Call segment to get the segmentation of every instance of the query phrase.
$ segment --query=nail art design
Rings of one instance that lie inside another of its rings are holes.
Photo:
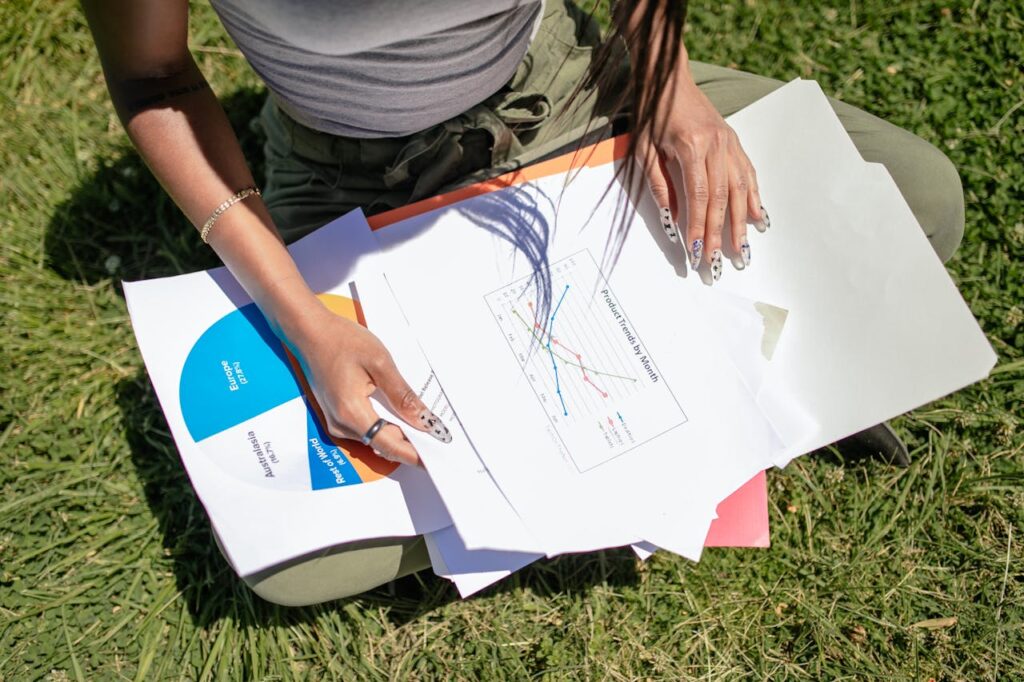
[[[672,220],[671,211],[669,207],[660,208],[660,218],[662,226],[669,240],[674,243],[678,242],[678,227]]]
[[[698,269],[702,258],[704,243],[702,239],[695,239],[692,244],[691,251],[691,268],[695,270]]]
[[[751,252],[750,247],[748,242],[744,241],[740,247],[740,253],[742,261],[745,267],[750,265],[751,259]]]
[[[448,443],[452,441],[451,431],[441,422],[441,420],[428,409],[424,408],[419,415],[420,422],[428,431],[432,435],[441,442]]]
[[[764,229],[769,229],[771,226],[771,222],[768,213],[763,205],[760,206],[762,217],[761,222]]]
[[[712,254],[711,269],[712,281],[718,281],[722,275],[723,261],[723,255],[721,249],[715,249]]]

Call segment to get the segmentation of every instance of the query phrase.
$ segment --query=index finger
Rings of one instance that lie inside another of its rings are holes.
[[[430,434],[437,439],[445,443],[452,442],[452,436],[448,427],[423,402],[418,395],[403,378],[389,353],[384,353],[366,368],[370,377],[393,411],[412,427]]]
[[[708,179],[704,160],[697,161],[680,159],[683,181],[683,186],[687,208],[687,236],[686,241],[691,260],[691,266],[695,271],[700,265],[704,251],[707,210],[709,199]]]

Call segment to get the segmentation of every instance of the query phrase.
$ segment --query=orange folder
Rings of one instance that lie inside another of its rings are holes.
[[[582,166],[596,166],[620,160],[626,153],[627,141],[626,136],[618,136],[561,156],[528,166],[492,179],[369,217],[368,222],[373,229],[380,229],[396,222],[466,199],[537,179],[566,172]],[[766,477],[762,471],[720,503],[717,509],[718,518],[712,522],[705,544],[708,547],[769,547],[769,540]]]

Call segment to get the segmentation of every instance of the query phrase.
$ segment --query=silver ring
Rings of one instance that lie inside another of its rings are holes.
[[[373,439],[383,427],[389,423],[388,421],[380,417],[366,432],[360,439],[363,445],[369,445]]]

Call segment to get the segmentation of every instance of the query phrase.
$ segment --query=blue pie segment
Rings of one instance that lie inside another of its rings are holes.
[[[343,450],[332,442],[329,436],[321,427],[319,421],[307,404],[307,442],[311,482],[313,490],[356,484],[363,482]]]
[[[282,345],[255,304],[249,304],[223,317],[205,331],[190,351],[182,371],[179,392],[183,416],[192,439],[197,442],[279,406],[302,395],[301,387],[293,373]]]
[[[377,458],[366,448],[356,443],[350,445],[359,451],[354,456],[334,442],[320,421],[317,410],[306,395],[294,362],[255,304],[249,304],[224,316],[204,331],[187,356],[181,375],[179,392],[182,414],[190,436],[216,461],[231,468],[240,462],[247,467],[253,438],[271,439],[263,445],[285,459],[282,471],[288,471],[290,466],[308,467],[310,489],[320,490],[374,481],[385,477],[398,466]],[[351,299],[330,295],[321,295],[321,299],[337,314],[353,320]],[[289,423],[297,416],[296,411],[267,413],[296,400],[301,400],[305,419]],[[281,422],[282,414],[289,414],[288,422]],[[239,452],[231,446],[237,437]],[[223,435],[215,440],[207,440],[218,433]]]

